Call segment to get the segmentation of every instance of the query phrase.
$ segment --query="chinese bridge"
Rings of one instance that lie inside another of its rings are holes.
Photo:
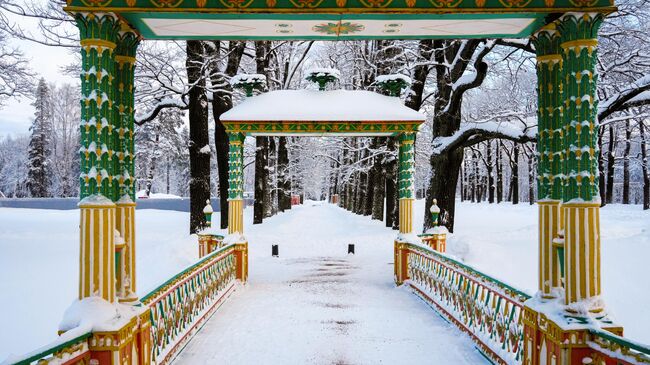
[[[206,319],[226,300],[237,282],[246,282],[249,273],[248,245],[243,226],[242,142],[246,134],[393,135],[399,138],[400,232],[394,243],[394,281],[408,287],[474,341],[483,354],[495,364],[633,364],[650,362],[650,348],[625,340],[622,327],[611,322],[600,299],[600,224],[598,195],[596,62],[598,28],[606,15],[616,10],[611,0],[68,0],[66,9],[79,28],[82,65],[81,81],[80,230],[79,305],[92,306],[98,300],[116,307],[121,319],[96,329],[68,328],[57,341],[17,363],[110,364],[159,364],[171,361]],[[536,50],[539,100],[538,111],[539,291],[533,298],[444,254],[445,231],[416,235],[412,226],[414,138],[421,120],[233,120],[223,120],[230,137],[229,224],[227,236],[206,232],[199,237],[202,258],[143,298],[136,297],[134,194],[134,74],[138,44],[143,40],[332,40],[397,39],[464,39],[468,38],[531,38]]]

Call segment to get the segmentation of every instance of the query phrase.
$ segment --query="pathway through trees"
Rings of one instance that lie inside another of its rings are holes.
[[[177,358],[176,364],[220,363],[225,364],[433,364],[478,364],[486,362],[466,337],[442,319],[416,296],[394,287],[392,262],[394,231],[383,227],[383,223],[349,213],[333,205],[308,202],[302,206],[274,217],[260,225],[246,228],[250,246],[250,279],[246,287],[242,288],[220,308]],[[271,244],[279,244],[280,258],[271,258]],[[347,255],[348,242],[356,245],[356,255]]]

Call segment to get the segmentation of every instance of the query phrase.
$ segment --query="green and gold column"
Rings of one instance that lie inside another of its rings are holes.
[[[81,141],[80,156],[80,201],[79,206],[81,211],[80,226],[80,273],[79,298],[98,296],[110,302],[115,302],[115,205],[117,186],[114,160],[115,156],[115,125],[113,109],[114,100],[113,89],[115,62],[114,52],[119,31],[119,20],[110,14],[76,14],[75,19],[80,32],[82,66],[81,75],[81,114],[80,137]]]
[[[537,141],[538,163],[538,200],[539,222],[539,289],[543,298],[551,298],[555,296],[554,288],[562,287],[561,278],[559,272],[559,262],[554,243],[558,238],[561,227],[560,208],[562,196],[563,182],[562,168],[564,156],[564,151],[562,143],[563,129],[563,62],[560,44],[560,34],[553,23],[548,25],[533,36],[532,40],[536,50],[537,61],[538,93],[538,130]]]
[[[566,178],[562,195],[563,201],[565,237],[565,301],[569,311],[573,310],[572,305],[582,301],[591,312],[602,311],[602,304],[597,298],[601,292],[600,267],[600,238],[598,154],[597,135],[598,131],[597,110],[597,73],[596,69],[597,53],[597,33],[603,18],[602,14],[594,13],[567,13],[558,20],[558,28],[560,33],[564,72],[563,90],[564,108],[564,122],[563,141],[565,153],[564,172]]]
[[[398,187],[399,191],[399,227],[400,233],[407,234],[413,232],[413,204],[415,196],[415,151],[414,147],[415,137],[415,133],[403,133],[399,135]]]
[[[115,175],[115,183],[116,189],[114,197],[118,199],[116,203],[116,228],[124,242],[124,248],[115,255],[120,258],[119,273],[116,283],[120,302],[137,302],[136,287],[136,269],[135,254],[136,250],[135,235],[135,210],[134,129],[134,76],[137,47],[139,43],[139,36],[127,26],[123,22],[117,38],[117,44],[115,52],[115,76],[113,84],[114,100],[114,116],[113,139],[117,158],[113,159]]]
[[[229,204],[228,219],[228,233],[231,234],[237,232],[243,235],[243,151],[244,135],[240,133],[229,134],[229,193],[228,200]]]

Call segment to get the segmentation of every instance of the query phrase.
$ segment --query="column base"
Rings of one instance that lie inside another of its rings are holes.
[[[146,365],[151,364],[151,328],[150,309],[145,306],[134,306],[122,304],[112,304],[93,296],[75,303],[66,313],[62,322],[62,326],[70,326],[69,330],[74,330],[81,322],[90,323],[95,327],[106,328],[101,331],[94,331],[86,341],[83,356],[90,364],[105,365],[137,364]],[[59,331],[59,334],[65,333],[68,329]]]
[[[564,298],[558,297],[553,300],[543,299],[539,294],[525,303],[523,311],[524,337],[524,352],[523,365],[571,364],[584,364],[587,358],[594,360],[602,358],[602,354],[595,351],[589,344],[594,340],[594,335],[589,331],[598,328],[607,331],[619,336],[623,336],[623,328],[610,320],[603,311],[602,316],[586,317],[571,316],[565,312]],[[592,362],[596,364],[611,364],[604,360],[603,362]]]
[[[199,255],[199,259],[213,252],[219,248],[223,246],[224,237],[220,235],[204,233],[199,233],[198,235]]]
[[[402,285],[408,278],[408,243],[396,240],[394,242],[394,279],[397,286]]]
[[[242,282],[246,282],[248,277],[248,242],[239,242],[234,245],[236,264],[236,278]]]

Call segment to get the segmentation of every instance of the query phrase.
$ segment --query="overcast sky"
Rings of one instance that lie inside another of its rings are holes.
[[[75,61],[68,48],[49,47],[26,41],[14,41],[12,44],[19,47],[29,60],[31,70],[37,78],[43,77],[49,82],[54,82],[58,84],[65,83],[78,83],[79,79],[61,74],[61,67]],[[34,115],[34,109],[31,105],[31,100],[26,99],[20,100],[10,99],[0,108],[0,138],[10,135],[27,134]],[[28,24],[23,20],[16,20],[20,22],[21,27],[32,28],[33,24]]]

